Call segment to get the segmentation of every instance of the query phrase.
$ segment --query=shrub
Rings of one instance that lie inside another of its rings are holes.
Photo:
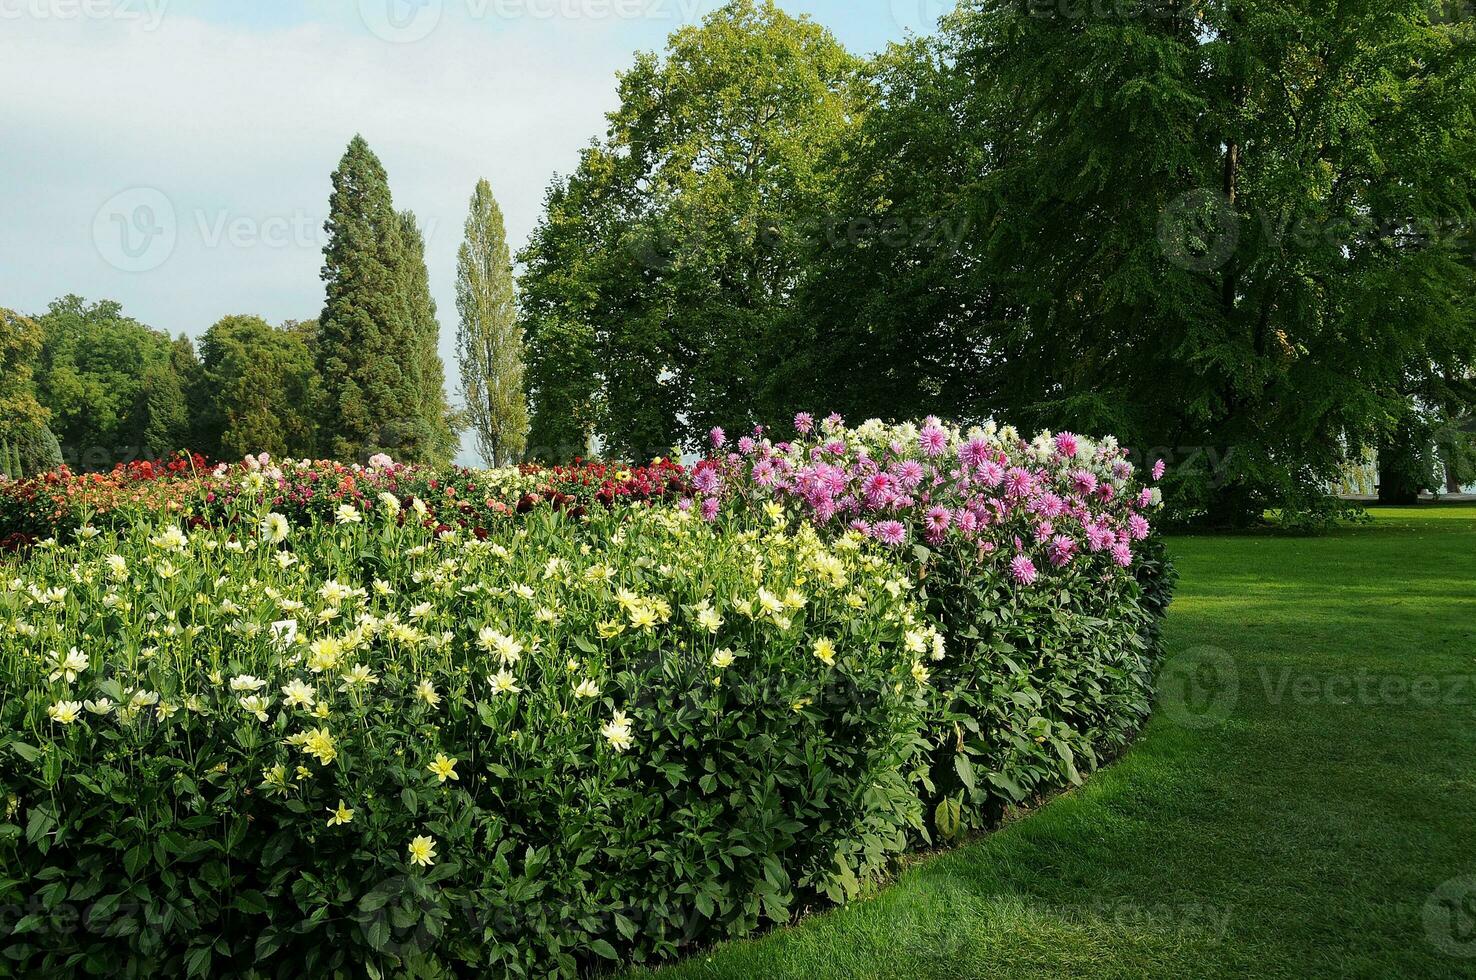
[[[835,416],[819,424],[801,414],[794,439],[776,444],[760,431],[739,441],[729,453],[698,465],[692,485],[706,494],[700,507],[713,520],[728,510],[780,519],[795,513],[830,534],[860,533],[883,543],[912,564],[930,611],[950,643],[946,659],[939,648],[934,683],[946,694],[930,724],[934,761],[926,795],[936,828],[948,836],[995,821],[1004,810],[1064,782],[1076,783],[1108,753],[1120,749],[1151,709],[1151,685],[1159,657],[1158,628],[1172,585],[1172,569],[1144,514],[1159,505],[1159,493],[1136,484],[1134,468],[1114,440],[1093,441],[1070,433],[1042,433],[1028,442],[1011,428],[990,424],[965,432],[931,418],[918,425],[889,426],[874,420],[850,430]],[[726,435],[713,432],[714,446],[726,447]]]
[[[814,896],[844,897],[901,849],[923,818],[912,785],[931,688],[903,637],[928,628],[912,591],[893,565],[855,535],[827,544],[807,528],[792,534],[714,528],[675,510],[630,510],[577,524],[546,507],[479,539],[402,522],[393,497],[337,522],[298,527],[259,511],[233,513],[218,529],[144,524],[38,550],[0,590],[0,788],[7,802],[0,830],[0,907],[10,907],[3,956],[21,974],[110,971],[132,975],[430,975],[457,969],[515,975],[575,972],[590,961],[659,956],[778,920]]]
[[[80,486],[61,473],[0,499],[46,498],[52,535],[0,578],[0,788],[8,800],[0,832],[0,907],[13,909],[3,953],[22,973],[121,968],[136,973],[314,975],[572,974],[600,961],[665,959],[697,944],[748,933],[818,900],[845,900],[906,847],[990,825],[1008,808],[1080,779],[1124,745],[1147,713],[1174,571],[1148,520],[1160,504],[1113,441],[1044,433],[1028,443],[1010,428],[821,423],[800,416],[795,440],[775,443],[759,431],[688,471],[671,462],[479,471],[249,459],[236,466],[118,474]]]

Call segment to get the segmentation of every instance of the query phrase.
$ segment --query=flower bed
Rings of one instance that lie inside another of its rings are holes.
[[[57,972],[86,963],[150,975],[258,971],[318,976],[371,963],[391,975],[432,961],[535,975],[617,956],[641,959],[786,919],[796,904],[819,894],[841,898],[904,846],[921,815],[909,782],[928,688],[902,638],[921,625],[921,610],[893,567],[855,540],[828,547],[816,535],[766,536],[715,529],[672,509],[577,525],[547,509],[486,539],[430,531],[381,508],[354,522],[297,529],[262,516],[257,538],[163,524],[38,552],[0,594],[1,733],[6,823],[0,826],[0,906],[17,904],[4,954],[21,973]]]
[[[1158,630],[1174,576],[1147,516],[1162,503],[1158,490],[1143,486],[1115,439],[1096,442],[1071,433],[1041,434],[1028,442],[1011,428],[989,424],[966,431],[930,418],[921,425],[888,426],[874,420],[851,430],[835,415],[819,423],[804,413],[795,419],[795,438],[776,443],[760,430],[731,446],[721,429],[711,433],[717,456],[698,464],[692,480],[701,513],[714,521],[729,511],[782,524],[797,515],[829,535],[860,533],[896,551],[913,569],[931,613],[949,639],[952,654],[935,668],[934,683],[945,693],[931,722],[933,761],[928,801],[935,828],[945,836],[992,824],[1010,804],[1022,803],[1062,782],[1077,782],[1105,756],[1120,749],[1150,711],[1152,677],[1159,661]]]
[[[1148,521],[1157,502],[1113,444],[1062,434],[1026,442],[1010,429],[817,424],[802,415],[789,443],[751,435],[686,471],[672,463],[436,473],[376,460],[368,468],[252,459],[235,466],[107,482],[85,496],[63,479],[14,493],[62,501],[48,534],[0,576],[0,886],[1,956],[21,974],[97,969],[194,974],[573,974],[599,962],[661,960],[717,939],[747,934],[817,901],[845,900],[905,849],[990,824],[1005,808],[1082,777],[1126,741],[1145,716],[1173,572]],[[134,483],[160,494],[156,511]]]
[[[646,466],[629,467],[590,462],[558,467],[527,466],[491,471],[456,468],[444,471],[396,464],[387,457],[377,457],[367,466],[308,460],[275,461],[263,454],[238,463],[210,466],[199,456],[121,466],[107,474],[74,474],[65,468],[28,480],[0,483],[0,553],[19,551],[47,538],[65,538],[85,526],[125,527],[164,512],[189,518],[196,526],[227,519],[241,499],[267,503],[296,526],[334,519],[344,504],[362,512],[387,492],[414,509],[410,516],[430,526],[486,532],[488,527],[509,515],[545,505],[582,515],[593,506],[645,505],[677,500],[686,490],[686,470],[664,458]]]

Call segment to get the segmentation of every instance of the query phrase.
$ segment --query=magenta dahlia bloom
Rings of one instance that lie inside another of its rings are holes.
[[[960,447],[958,455],[959,461],[964,467],[970,470],[976,470],[990,458],[990,449],[988,443],[981,438],[973,438]]]
[[[1057,535],[1052,539],[1049,549],[1049,560],[1053,566],[1059,568],[1069,564],[1075,555],[1077,546],[1075,541],[1066,535]]]
[[[997,488],[1005,481],[1005,470],[999,463],[993,460],[986,460],[979,465],[978,469],[979,477],[985,485],[991,488]]]
[[[900,546],[906,539],[906,529],[903,524],[895,520],[885,520],[877,523],[873,528],[873,532],[877,540],[889,546]]]
[[[1140,493],[1136,504],[1140,507],[1147,507],[1151,504],[1152,498],[1152,493],[1150,488],[1144,488]]]
[[[1055,438],[1055,445],[1060,454],[1066,458],[1073,458],[1079,453],[1079,438],[1071,432],[1061,432]]]
[[[1166,465],[1163,459],[1158,459],[1155,463],[1152,469],[1152,476],[1155,481],[1161,480],[1166,470]]]
[[[693,475],[692,484],[697,490],[706,495],[712,495],[717,492],[720,481],[717,471],[711,467],[699,467]]]
[[[748,436],[743,436],[738,441],[738,448],[740,453],[745,456],[750,455],[754,452],[756,444],[753,438]]]
[[[709,438],[714,448],[720,448],[726,444],[726,435],[724,431],[721,427],[713,427],[709,433]]]
[[[1143,540],[1147,538],[1150,532],[1150,526],[1148,520],[1137,514],[1133,514],[1128,519],[1128,526],[1131,537],[1135,540]]]
[[[1097,490],[1098,484],[1097,477],[1089,471],[1083,470],[1077,470],[1070,474],[1070,481],[1073,488],[1076,492],[1084,496],[1089,495]]]
[[[952,512],[945,506],[935,506],[927,512],[924,522],[929,531],[940,535],[949,528],[952,522]]]
[[[1113,560],[1119,565],[1126,568],[1132,564],[1132,553],[1130,545],[1126,542],[1118,542],[1112,546],[1111,553]]]
[[[966,534],[970,534],[978,528],[979,521],[977,515],[971,510],[966,509],[959,512],[956,517],[956,523],[960,530]]]
[[[918,486],[924,478],[924,471],[922,465],[914,460],[905,460],[893,466],[893,473],[898,484],[909,490]]]
[[[1017,555],[1011,562],[1011,575],[1016,583],[1027,586],[1034,584],[1038,576],[1037,570],[1031,559],[1023,555]]]
[[[871,524],[865,520],[857,518],[849,522],[849,528],[862,534],[868,536],[872,536],[873,530]]]
[[[947,436],[943,429],[935,425],[929,425],[920,432],[919,439],[919,445],[923,453],[929,457],[937,457],[943,455],[947,447]]]
[[[718,499],[711,497],[704,499],[701,505],[701,515],[704,520],[710,522],[714,521],[718,515],[720,506]]]
[[[805,412],[799,412],[794,419],[794,426],[797,431],[802,434],[808,434],[814,429],[814,420],[812,414]]]
[[[1029,494],[1034,484],[1034,479],[1029,471],[1021,467],[1013,467],[1006,473],[1006,484],[1009,492],[1022,497]]]

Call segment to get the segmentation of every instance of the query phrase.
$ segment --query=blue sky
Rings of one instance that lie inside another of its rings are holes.
[[[330,174],[354,132],[362,132],[387,166],[397,207],[415,210],[428,234],[427,255],[449,369],[455,325],[454,272],[466,203],[478,178],[488,178],[504,209],[513,248],[520,246],[539,215],[543,193],[554,173],[572,170],[581,147],[603,131],[603,114],[615,106],[615,76],[638,50],[661,49],[668,34],[720,5],[717,0],[0,0],[0,305],[35,314],[64,293],[119,300],[128,314],[162,330],[197,335],[223,315],[252,312],[273,322],[317,316],[323,296],[319,274]],[[813,16],[856,52],[871,52],[911,31],[926,31],[950,3],[943,0],[784,0],[784,10]]]

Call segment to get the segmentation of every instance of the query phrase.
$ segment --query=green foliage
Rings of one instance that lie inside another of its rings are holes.
[[[465,239],[458,253],[457,304],[460,318],[457,340],[459,367],[470,425],[482,458],[493,467],[515,464],[523,459],[528,431],[528,409],[525,391],[524,342],[518,319],[512,264],[502,214],[487,180],[480,180],[475,188],[465,226]],[[567,364],[572,352],[561,350],[558,354]]]
[[[48,312],[37,320],[43,330],[43,344],[37,359],[36,380],[40,402],[50,411],[51,423],[68,462],[85,470],[105,469],[123,461],[166,454],[183,447],[191,438],[190,376],[180,376],[189,366],[178,361],[174,343],[165,335],[124,316],[118,303],[104,300],[88,305],[81,297],[68,296],[51,303]]]
[[[544,509],[486,539],[443,539],[381,507],[360,523],[295,528],[284,543],[239,538],[230,524],[171,536],[146,523],[37,556],[17,570],[26,586],[0,585],[0,667],[8,681],[0,706],[0,799],[9,801],[0,824],[0,905],[28,904],[0,945],[11,968],[28,975],[102,962],[122,974],[429,975],[447,972],[563,976],[619,957],[654,958],[783,920],[818,897],[848,898],[922,827],[910,782],[927,688],[913,680],[900,633],[918,609],[885,562],[855,549],[832,552],[812,536],[777,538],[713,528],[676,511],[631,510],[581,528]],[[89,658],[71,677],[17,634],[22,621]],[[436,854],[425,868],[410,862],[408,844],[429,836]],[[265,508],[246,501],[232,517],[254,528]],[[837,643],[834,668],[811,652],[820,637]],[[281,641],[273,622],[300,620],[300,639]],[[36,608],[29,586],[66,593]],[[444,779],[431,767],[441,758],[455,761]],[[783,598],[775,613],[760,589]]]
[[[220,459],[240,459],[249,454],[266,452],[275,457],[311,458],[315,449],[315,404],[319,383],[306,329],[287,326],[277,329],[254,316],[229,316],[207,329],[200,346],[207,402],[201,422],[200,451]]]
[[[14,479],[58,465],[62,462],[56,441],[48,427],[49,414],[37,399],[32,363],[42,345],[42,330],[35,321],[0,307],[0,475]]]
[[[1174,504],[1217,521],[1244,524],[1269,506],[1324,492],[1346,456],[1384,435],[1410,397],[1462,382],[1476,356],[1470,229],[1476,225],[1476,97],[1472,25],[1431,24],[1425,0],[1376,0],[1321,6],[1274,0],[1158,5],[1149,15],[1134,5],[1024,5],[1007,0],[964,3],[937,40],[892,51],[877,64],[880,105],[869,113],[846,167],[847,213],[877,233],[826,250],[800,299],[808,322],[788,384],[838,385],[841,365],[860,364],[878,383],[852,389],[853,411],[892,417],[937,393],[947,405],[985,405],[1031,423],[1116,430],[1128,445],[1212,448],[1220,466]],[[941,219],[953,223],[958,235],[924,234]]]
[[[609,116],[609,136],[586,150],[576,173],[550,190],[546,213],[521,258],[527,267],[520,280],[533,396],[533,444],[543,450],[565,444],[588,418],[617,455],[643,459],[679,443],[694,446],[715,423],[737,428],[756,420],[762,387],[808,248],[804,216],[823,207],[829,185],[817,164],[820,152],[843,143],[863,108],[856,82],[859,64],[828,32],[806,19],[793,19],[768,2],[736,0],[671,37],[665,59],[643,54],[620,80],[620,107]],[[553,366],[569,336],[578,338],[573,359]]]
[[[444,366],[439,353],[440,329],[434,301],[430,294],[429,277],[425,259],[425,241],[413,212],[401,212],[402,236],[404,251],[402,259],[403,286],[410,312],[415,355],[419,362],[415,372],[417,379],[418,408],[423,432],[421,444],[409,453],[402,453],[405,458],[434,465],[448,465],[458,449],[457,424],[446,398]]]
[[[323,271],[327,296],[315,348],[322,395],[319,406],[319,449],[339,459],[362,460],[382,451],[411,462],[446,460],[453,441],[444,407],[444,391],[437,386],[443,375],[433,338],[439,333],[424,273],[423,240],[411,223],[395,212],[384,168],[362,137],[354,137],[334,174]]]

